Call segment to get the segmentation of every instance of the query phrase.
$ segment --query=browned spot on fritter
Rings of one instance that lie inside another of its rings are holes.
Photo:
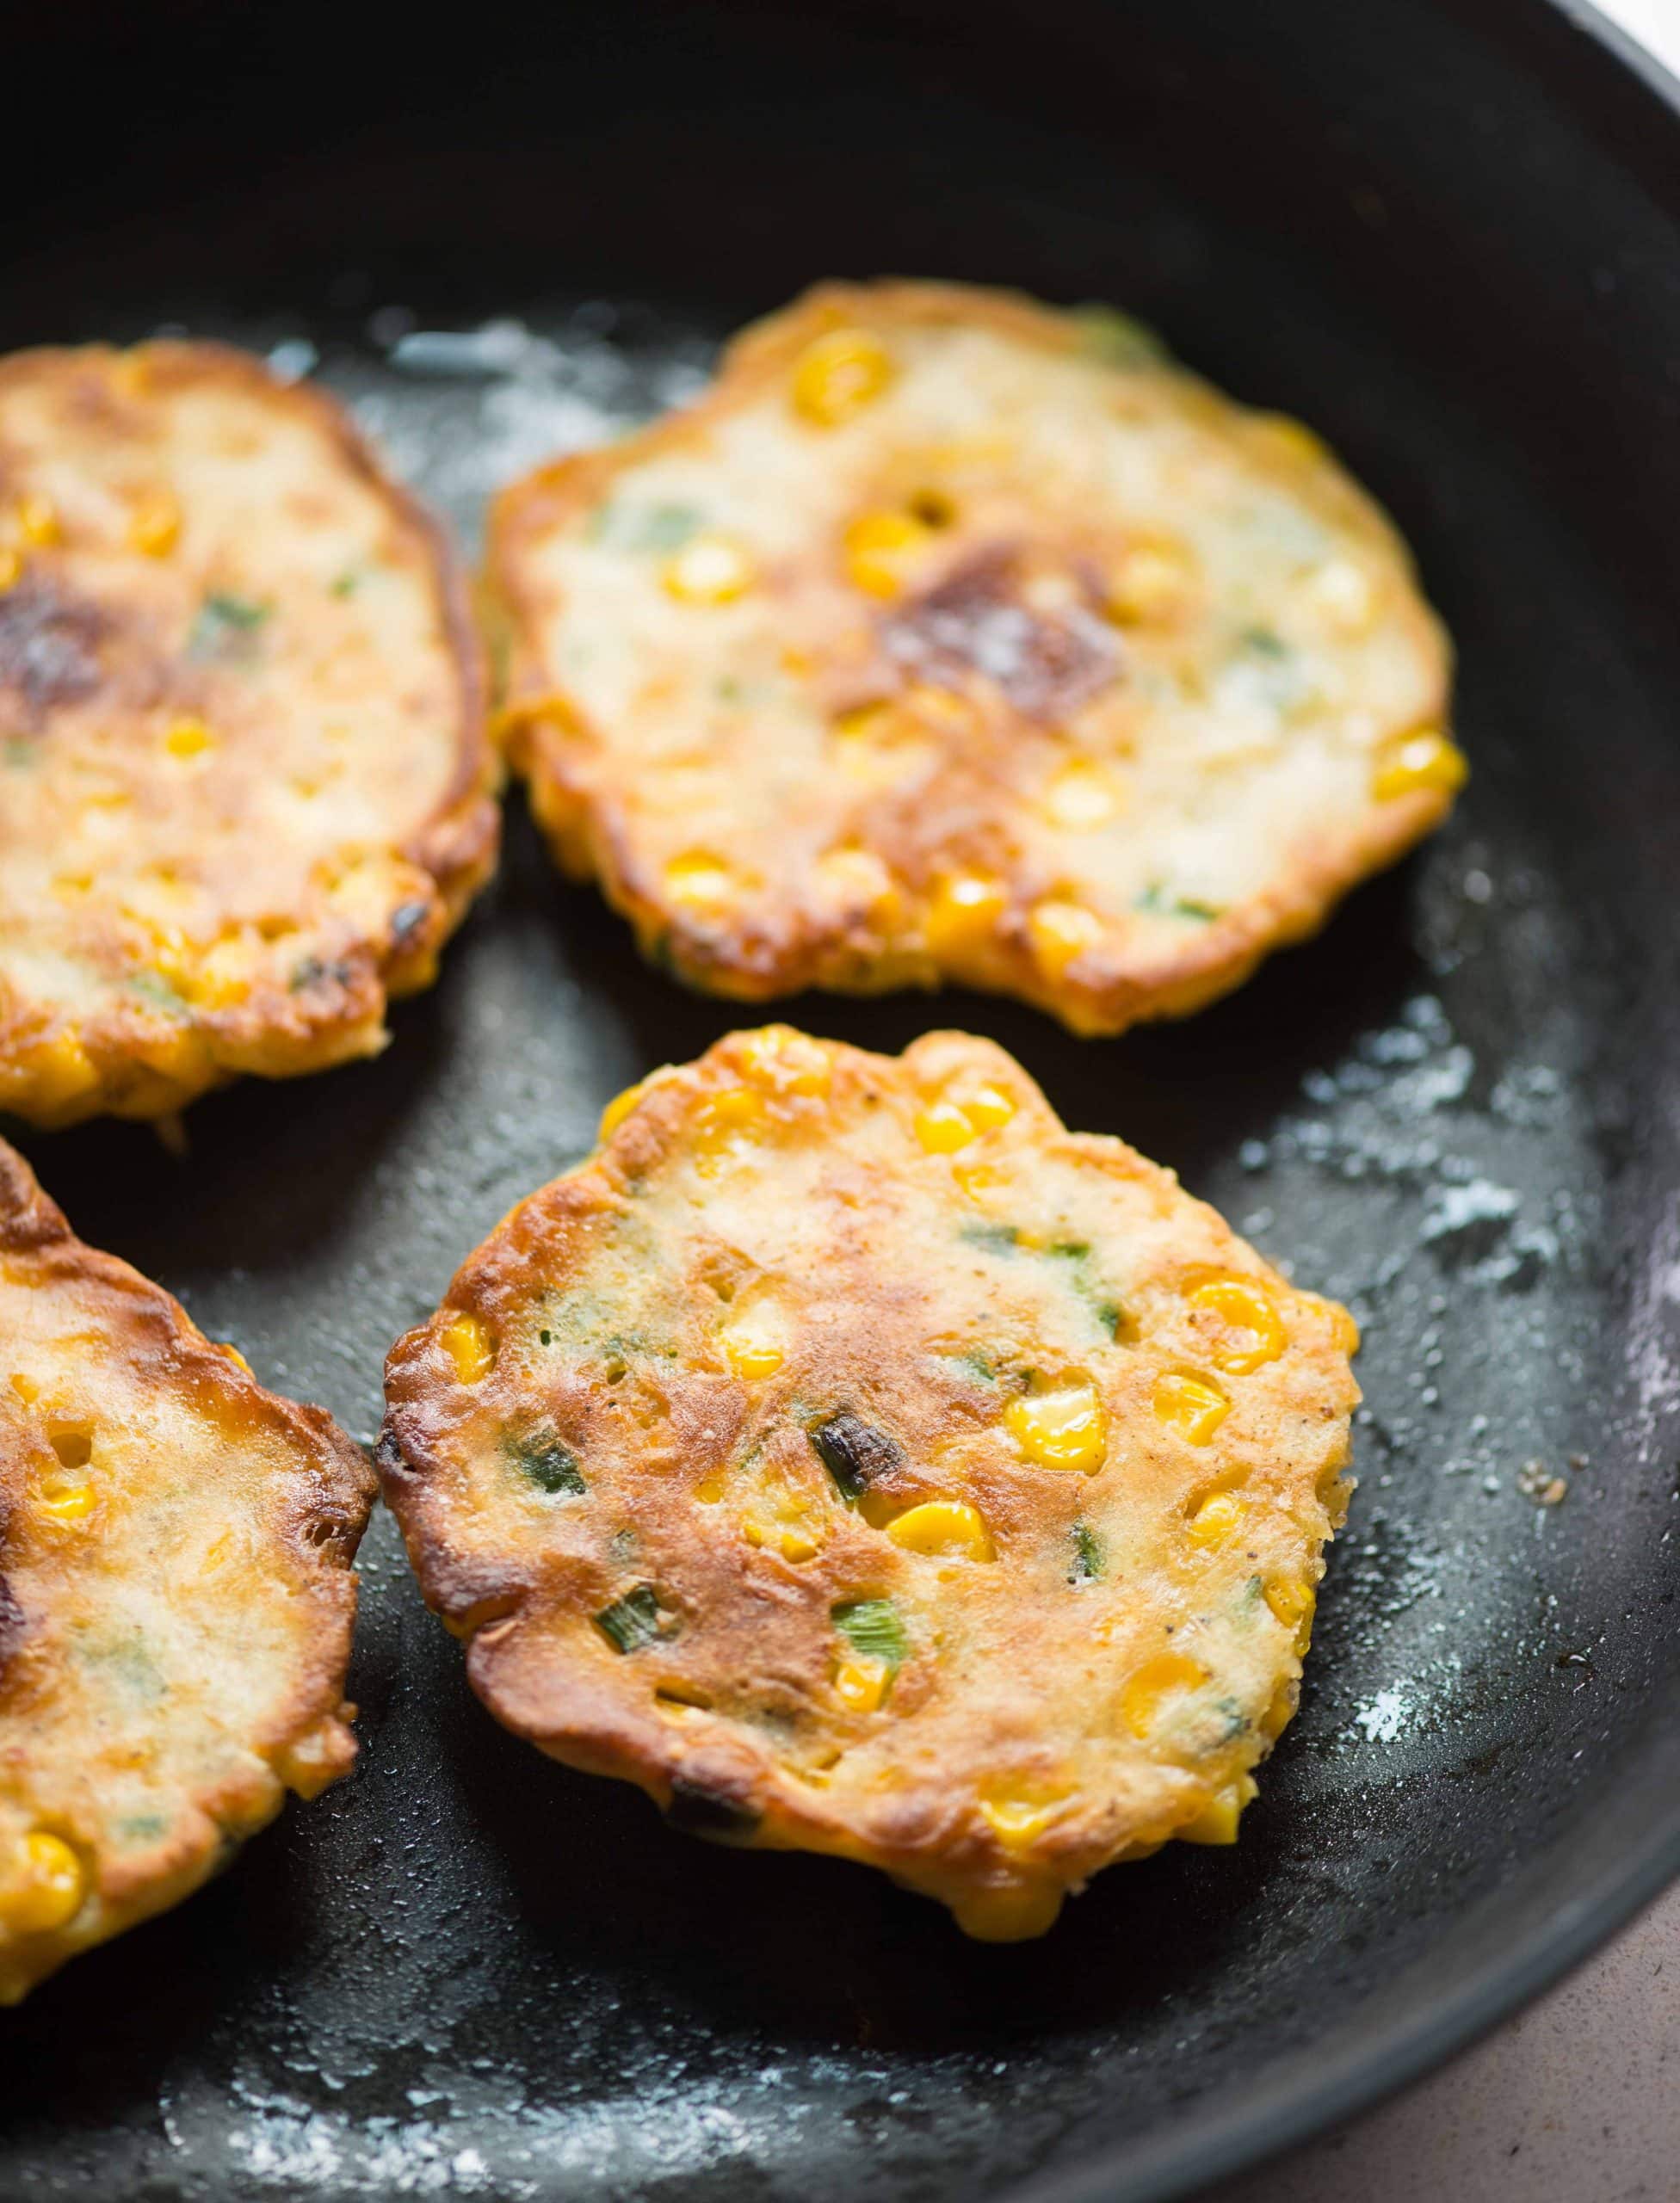
[[[1045,725],[1061,721],[1120,677],[1123,667],[1117,639],[1092,604],[1075,599],[1057,614],[1032,607],[1022,594],[1021,561],[1010,546],[989,546],[974,554],[937,585],[885,615],[880,622],[880,642],[889,657],[912,676],[936,684],[953,685],[974,676],[988,682],[1023,716]]]
[[[69,594],[46,577],[30,575],[0,596],[0,701],[14,701],[24,727],[36,731],[52,708],[83,699],[98,688],[102,676],[98,647],[110,629],[108,615],[94,602]]]
[[[0,1575],[0,1675],[3,1675],[9,1662],[21,1646],[27,1632],[27,1620],[21,1605],[6,1578]],[[4,1516],[0,1515],[0,1540],[3,1539],[7,1525]]]

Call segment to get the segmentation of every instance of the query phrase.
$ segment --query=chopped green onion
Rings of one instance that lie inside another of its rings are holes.
[[[204,599],[188,639],[187,655],[196,661],[244,654],[271,614],[271,607],[225,592],[212,592]]]
[[[131,975],[127,982],[130,989],[172,1016],[185,1018],[190,1016],[190,1004],[168,981],[153,972],[141,972]]]
[[[300,959],[288,979],[288,991],[294,993],[303,992],[323,984],[348,987],[355,978],[354,967],[345,960],[325,960],[312,954]]]
[[[1099,1324],[1109,1336],[1117,1340],[1121,1337],[1128,1321],[1127,1312],[1122,1304],[1112,1299],[1097,1299],[1093,1304],[1093,1311]]]
[[[1109,305],[1092,302],[1075,308],[1072,318],[1080,325],[1088,350],[1110,365],[1138,368],[1159,364],[1171,358],[1167,347],[1159,336],[1146,324]]]
[[[504,1441],[508,1454],[523,1474],[540,1490],[553,1495],[583,1496],[588,1488],[576,1458],[552,1431],[540,1431],[522,1438],[510,1437]]]
[[[1105,1572],[1106,1558],[1102,1542],[1088,1524],[1080,1520],[1073,1525],[1072,1532],[1073,1555],[1068,1573],[1069,1583],[1078,1584],[1097,1580]]]
[[[996,1381],[997,1371],[985,1353],[977,1348],[971,1348],[962,1352],[940,1355],[938,1359],[969,1382],[989,1385]]]
[[[960,1236],[964,1243],[998,1255],[1011,1255],[1018,1250],[1020,1237],[1019,1229],[1014,1225],[997,1223],[972,1223],[962,1226]]]
[[[676,1633],[675,1620],[662,1609],[654,1587],[644,1583],[627,1594],[594,1617],[596,1626],[621,1654],[628,1654]]]
[[[675,552],[689,541],[701,526],[702,516],[698,509],[688,505],[671,503],[638,508],[623,503],[607,505],[594,515],[587,529],[588,540],[608,548],[651,554]]]
[[[1157,882],[1148,887],[1134,898],[1133,907],[1138,910],[1205,923],[1215,920],[1223,915],[1221,908],[1194,898],[1171,896]]]
[[[854,1414],[842,1411],[815,1428],[808,1433],[812,1445],[828,1470],[837,1489],[848,1502],[855,1502],[873,1481],[902,1466],[903,1453],[892,1437],[866,1423]]]
[[[847,1601],[835,1607],[831,1616],[835,1626],[861,1656],[882,1661],[895,1673],[909,1655],[910,1645],[904,1622],[894,1603],[886,1597]]]

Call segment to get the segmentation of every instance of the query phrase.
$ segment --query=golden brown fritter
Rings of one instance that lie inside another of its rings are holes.
[[[392,1353],[380,1474],[428,1600],[467,1644],[471,1682],[503,1722],[573,1766],[636,1781],[684,1826],[748,1843],[840,1853],[945,1902],[971,1935],[1004,1939],[1040,1933],[1091,1873],[1178,1838],[1230,1842],[1259,1762],[1294,1711],[1325,1542],[1344,1513],[1355,1331],[1344,1310],[1291,1287],[1170,1176],[1112,1139],[1069,1133],[1015,1061],[985,1040],[937,1033],[889,1059],[777,1027],[730,1036],[694,1064],[658,1073],[608,1109],[596,1155],[519,1206],[456,1274],[443,1306]]]
[[[355,1754],[343,1695],[356,1598],[351,1563],[372,1503],[374,1476],[362,1455],[322,1411],[280,1399],[258,1385],[233,1348],[210,1343],[164,1290],[78,1240],[17,1154],[0,1143],[0,2004],[15,2002],[68,1958],[188,1896],[278,1811],[287,1789],[310,1798],[349,1769]]]
[[[281,385],[257,361],[214,344],[152,342],[131,349],[35,350],[0,361],[0,1108],[50,1126],[102,1113],[156,1117],[240,1072],[287,1077],[378,1051],[387,998],[429,984],[439,949],[493,864],[497,830],[480,662],[454,554],[429,516],[388,478],[341,408],[318,390]]]
[[[1390,523],[1300,423],[1238,407],[1168,360],[1117,316],[1056,312],[1009,295],[940,285],[827,286],[736,340],[703,400],[610,449],[557,462],[505,491],[491,519],[489,589],[510,645],[506,744],[559,859],[630,917],[643,948],[701,987],[757,1000],[811,985],[864,991],[953,979],[1025,997],[1090,1034],[1191,1009],[1240,982],[1270,948],[1314,930],[1342,893],[1441,822],[1464,771],[1445,730],[1449,650]]]

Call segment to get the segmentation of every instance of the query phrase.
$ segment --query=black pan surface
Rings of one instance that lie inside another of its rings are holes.
[[[364,1547],[358,1777],[257,1841],[212,1891],[63,1973],[0,2025],[0,2194],[43,2195],[753,2199],[1156,2198],[1180,2194],[1414,2073],[1578,1956],[1680,1866],[1680,130],[1669,91],[1549,7],[1401,0],[850,6],[480,9],[450,36],[348,9],[65,9],[13,33],[3,342],[139,333],[168,321],[311,356],[469,534],[492,478],[682,392],[725,329],[824,272],[945,274],[1127,304],[1228,388],[1312,419],[1394,510],[1462,649],[1461,725],[1476,776],[1449,830],[1228,1003],[1181,1027],[1080,1044],[1029,1012],[968,996],[792,1005],[817,1030],[894,1049],[936,1021],[970,1025],[1015,1049],[1072,1124],[1124,1133],[1368,1324],[1355,1515],[1334,1555],[1304,1701],[1233,1852],[1179,1848],[1102,1879],[1040,1946],[968,1947],[935,1909],[847,1866],[716,1852],[666,1830],[639,1795],[549,1765],[478,1709],[380,1515]],[[557,884],[516,803],[503,874],[380,1062],[290,1087],[241,1086],[194,1109],[185,1163],[135,1129],[102,1126],[25,1144],[81,1231],[162,1278],[269,1380],[374,1433],[381,1355],[510,1202],[580,1155],[610,1094],[738,1021],[645,970],[593,895]],[[1531,1459],[1569,1480],[1562,1506],[1538,1509],[1518,1480]]]

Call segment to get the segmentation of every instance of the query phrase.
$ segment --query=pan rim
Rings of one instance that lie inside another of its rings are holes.
[[[1014,2183],[1003,2193],[1006,2203],[1169,2203],[1263,2164],[1380,2104],[1465,2051],[1584,1962],[1680,1878],[1680,1781],[1677,1778],[1671,1803],[1658,1796],[1634,1835],[1620,1838],[1617,1856],[1553,1898],[1550,1920],[1507,1958],[1483,1963],[1423,2009],[1396,2016],[1370,2041],[1325,2058],[1318,2078],[1303,2089],[1288,2071],[1274,2079],[1269,2093],[1221,2117],[1204,2118],[1188,2144],[1181,2129],[1167,2129],[1153,2142]],[[1531,37],[1566,28],[1597,46],[1606,62],[1634,81],[1655,104],[1659,122],[1680,146],[1680,77],[1591,0],[1534,0],[1527,10],[1498,11],[1504,31]],[[1447,10],[1474,24],[1492,13],[1483,0],[1446,0]],[[1680,1741],[1667,1754],[1657,1736],[1647,1762],[1660,1772],[1670,1757],[1680,1779]],[[1535,52],[1530,63],[1538,74],[1551,75],[1566,99],[1571,90]],[[1467,1916],[1473,1921],[1498,1906],[1499,1898],[1489,1894]]]
[[[1467,2049],[1578,1967],[1680,1878],[1680,1804],[1656,1809],[1635,1840],[1584,1886],[1554,1899],[1552,1924],[1505,1962],[1486,1965],[1425,2010],[1393,2019],[1376,2040],[1329,2057],[1312,2086],[1300,2089],[1287,2074],[1274,2082],[1270,2096],[1203,2123],[1191,2146],[1170,2129],[1141,2150],[1127,2144],[1124,2163],[1110,2157],[1056,2174],[1035,2176],[1004,2192],[1008,2203],[1170,2203],[1263,2164],[1380,2104]],[[1472,1910],[1473,1919],[1498,1906],[1492,1894]]]

